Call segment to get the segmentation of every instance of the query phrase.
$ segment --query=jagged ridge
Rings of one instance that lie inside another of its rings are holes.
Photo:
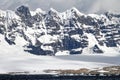
[[[10,45],[17,45],[16,38],[20,37],[26,41],[27,43],[23,45],[24,51],[30,52],[30,53],[38,55],[55,55],[65,53],[66,51],[69,52],[65,54],[72,54],[91,53],[109,53],[109,48],[115,48],[119,51],[115,51],[119,53],[120,43],[120,23],[119,25],[120,19],[120,15],[118,14],[106,13],[101,15],[93,14],[84,14],[80,12],[75,8],[72,8],[62,13],[59,12],[51,8],[48,12],[43,11],[40,9],[35,10],[37,11],[30,11],[28,7],[24,6],[21,6],[17,8],[15,12],[11,11],[0,11],[0,31],[1,35],[4,35],[6,42]]]

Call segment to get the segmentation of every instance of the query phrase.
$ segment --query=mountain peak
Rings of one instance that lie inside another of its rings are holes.
[[[53,8],[50,8],[51,13],[52,12],[57,13],[59,12]]]
[[[71,10],[79,11],[76,7],[72,7]]]
[[[21,5],[23,6],[19,6],[16,10],[16,13],[19,15],[23,16],[23,13],[25,17],[28,15],[30,15],[30,12],[29,7],[28,7],[24,5]]]
[[[79,11],[76,7],[72,7],[70,10],[73,12],[75,12],[80,15],[85,15]]]
[[[38,8],[34,11],[37,13],[41,13],[44,14],[47,13],[40,8]]]

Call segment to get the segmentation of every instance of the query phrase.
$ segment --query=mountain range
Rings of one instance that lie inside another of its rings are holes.
[[[25,52],[36,55],[48,55],[52,56],[57,55],[64,55],[83,54],[113,54],[120,53],[120,14],[107,12],[103,14],[86,14],[82,13],[77,9],[74,7],[64,12],[59,12],[52,8],[48,11],[44,11],[39,8],[34,11],[30,11],[29,7],[23,5],[19,7],[14,11],[8,10],[6,11],[0,10],[0,43],[1,49],[11,47],[15,45],[21,47],[24,53]],[[12,51],[16,50],[17,47],[14,47]],[[19,53],[19,47],[17,50],[18,50]],[[5,49],[5,51],[9,49]]]

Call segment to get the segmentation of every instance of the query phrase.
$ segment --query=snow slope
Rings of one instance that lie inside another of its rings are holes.
[[[112,54],[110,56],[105,54],[88,54],[72,55],[66,55],[67,53],[67,51],[60,52],[60,54],[65,53],[64,54],[64,56],[40,56],[33,55],[23,51],[23,48],[19,46],[28,43],[26,42],[20,38],[16,39],[16,42],[22,44],[13,45],[9,46],[9,45],[6,41],[2,40],[4,39],[4,36],[2,35],[0,35],[0,43],[4,43],[2,44],[0,44],[0,73],[3,74],[1,73],[18,72],[24,72],[26,71],[30,73],[31,74],[48,74],[43,72],[45,71],[43,70],[47,70],[49,69],[53,70],[58,69],[72,69],[89,68],[87,69],[101,68],[107,66],[115,65],[119,65],[120,63],[120,55],[116,55]],[[59,53],[57,53],[58,55],[59,55]]]
[[[118,65],[120,64],[119,60],[120,62],[120,55],[108,56],[101,54],[103,55],[99,54],[91,54],[87,55],[83,54],[77,55],[55,56],[38,56],[30,54],[26,52],[22,52],[22,46],[20,49],[19,45],[24,44],[26,43],[22,43],[23,42],[21,38],[20,38],[15,42],[20,42],[21,40],[21,43],[21,44],[16,45],[8,46],[8,43],[3,40],[1,40],[5,38],[1,35],[0,34],[1,39],[0,37],[0,43],[4,43],[5,44],[0,44],[0,73],[18,72],[22,72],[26,71],[31,73],[29,74],[43,74],[44,72],[44,70],[53,69],[75,69],[86,68],[90,69],[99,68],[106,66],[114,65]],[[2,48],[3,47],[5,48]]]
[[[112,57],[100,55],[80,55],[58,56],[54,57],[50,56],[38,56],[32,55],[26,54],[28,55],[19,54],[15,53],[17,54],[6,55],[2,53],[0,53],[1,56],[0,57],[1,61],[0,59],[0,73],[17,72],[22,72],[26,71],[31,73],[32,74],[41,74],[45,73],[42,71],[50,69],[54,70],[57,69],[74,69],[87,68],[89,69],[100,68],[107,66],[115,65],[119,65],[120,63],[120,58],[119,58],[120,56],[114,56]]]

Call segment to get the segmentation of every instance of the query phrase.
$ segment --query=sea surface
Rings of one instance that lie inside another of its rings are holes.
[[[120,76],[84,76],[76,75],[72,76],[66,75],[8,75],[4,74],[2,75],[1,73],[0,78],[0,80],[120,80]]]

